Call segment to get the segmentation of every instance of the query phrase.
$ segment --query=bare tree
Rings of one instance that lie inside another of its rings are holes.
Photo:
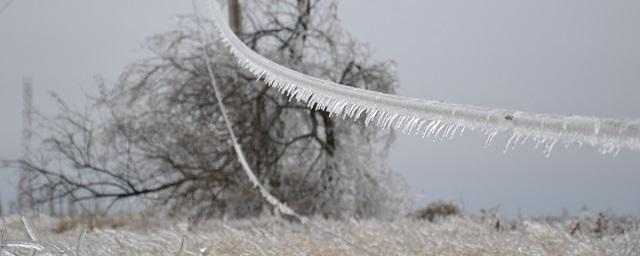
[[[41,129],[48,131],[38,152],[27,164],[39,174],[39,203],[71,196],[75,201],[106,200],[112,204],[127,199],[139,200],[154,206],[169,209],[171,213],[192,213],[199,216],[252,216],[264,211],[267,206],[243,175],[232,148],[207,75],[193,17],[185,17],[178,29],[149,38],[149,48],[155,57],[134,63],[128,67],[114,87],[108,88],[104,84],[92,110],[81,112],[73,110],[60,101],[61,111],[55,118],[41,118]],[[350,216],[364,217],[394,215],[404,201],[404,182],[392,172],[386,162],[388,146],[393,138],[393,133],[367,128],[352,120],[330,117],[328,113],[312,110],[275,92],[253,76],[237,67],[231,56],[217,44],[207,45],[218,84],[222,85],[224,103],[228,106],[233,125],[253,169],[273,194],[301,213],[335,217]],[[334,1],[292,0],[282,1],[249,1],[243,6],[242,29],[235,30],[246,44],[277,62],[306,73],[356,87],[391,93],[395,91],[396,79],[392,62],[372,62],[370,51],[363,45],[358,43],[340,28],[336,14],[337,5]]]

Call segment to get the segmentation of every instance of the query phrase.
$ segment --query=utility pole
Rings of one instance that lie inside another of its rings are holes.
[[[32,121],[32,79],[26,76],[23,80],[23,113],[22,117],[23,121],[22,139],[22,161],[19,182],[17,204],[19,212],[24,213],[33,209],[33,201],[32,181],[34,177],[33,172],[26,163],[29,161],[31,153]]]
[[[229,14],[229,24],[231,28],[236,34],[237,35],[241,33],[242,33],[242,13],[240,0],[229,0],[229,4],[228,8]]]

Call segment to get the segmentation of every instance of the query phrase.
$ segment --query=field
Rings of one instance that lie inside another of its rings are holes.
[[[273,217],[239,220],[210,220],[195,224],[187,222],[167,219],[146,219],[140,216],[81,219],[58,219],[41,216],[30,219],[37,232],[38,239],[49,244],[59,244],[75,254],[76,246],[80,244],[79,255],[607,255],[640,255],[640,231],[635,223],[624,231],[598,235],[579,231],[572,235],[570,222],[522,221],[510,223],[499,229],[492,223],[466,217],[457,217],[431,222],[406,218],[392,221],[368,220],[337,221],[320,219],[312,219],[313,227]],[[4,239],[9,242],[31,240],[19,215],[5,218]],[[18,255],[30,255],[29,251],[18,251],[8,248]]]

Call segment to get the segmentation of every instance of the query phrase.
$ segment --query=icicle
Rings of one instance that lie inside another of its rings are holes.
[[[368,126],[371,121],[375,118],[377,111],[375,110],[369,110],[371,111],[367,111],[367,116],[365,120],[365,126]]]
[[[437,130],[434,135],[434,140],[439,138],[438,137],[438,136],[440,133],[442,131],[450,125],[446,123],[443,123]]]
[[[431,120],[427,126],[425,127],[422,137],[425,138],[430,130],[431,130],[431,126],[432,127],[438,123],[440,121],[436,120]]]
[[[523,135],[523,139],[521,140],[520,145],[522,145],[526,144],[526,143],[530,137],[531,136],[525,135]]]
[[[460,125],[459,124],[455,124],[452,129],[450,129],[446,135],[446,137],[450,140],[451,140],[455,137],[454,136],[457,132],[457,131],[460,127]]]
[[[544,144],[547,138],[545,137],[537,137],[536,139],[536,143],[534,147],[536,149],[538,149],[542,143],[543,144]]]
[[[441,140],[444,140],[444,138],[448,138],[452,137],[450,135],[451,131],[455,128],[455,125],[453,124],[449,124],[447,128],[443,134],[441,138]]]
[[[484,148],[486,148],[490,146],[494,138],[497,134],[499,132],[495,131],[493,131],[488,133],[487,134],[487,138],[484,145]]]
[[[408,117],[406,116],[401,116],[397,121],[394,126],[394,129],[399,129],[403,126],[405,121]]]
[[[616,147],[615,149],[615,153],[614,151],[613,156],[614,158],[618,156],[621,150],[621,147]]]
[[[416,129],[415,130],[415,134],[419,134],[420,131],[422,127],[427,121],[428,120],[421,120],[418,125]]]
[[[342,113],[342,118],[343,120],[347,118],[353,110],[355,106],[353,105],[347,105],[349,106],[345,106],[345,108],[343,112]]]
[[[509,148],[514,140],[515,139],[518,137],[518,133],[516,133],[514,132],[507,142],[507,143],[503,151],[504,155],[505,154],[507,153]]]
[[[545,153],[545,157],[549,158],[554,147],[558,140],[554,138],[550,143],[548,143],[544,152]]]
[[[418,123],[419,119],[415,117],[411,117],[411,118],[405,125],[401,132],[405,134],[407,134],[411,133],[411,132],[417,123]]]
[[[391,117],[388,121],[386,126],[383,126],[383,128],[386,127],[387,129],[391,128],[391,127],[395,120],[398,116],[398,114],[397,113],[393,113]]]
[[[360,117],[363,112],[367,110],[367,108],[363,107],[360,106],[358,110],[354,116],[353,117],[353,121],[357,121]]]
[[[435,120],[435,121],[432,126],[431,124],[430,124],[427,130],[428,130],[427,137],[431,137],[432,135],[438,127],[440,125],[441,121],[439,120]]]

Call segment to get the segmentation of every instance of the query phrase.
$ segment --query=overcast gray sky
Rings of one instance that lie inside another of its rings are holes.
[[[524,1],[502,0],[467,1],[445,0],[343,0],[340,15],[345,27],[360,41],[369,43],[379,59],[392,59],[397,62],[402,94],[414,97],[520,110],[628,118],[640,118],[640,2],[633,0],[535,0]],[[391,165],[406,178],[417,196],[418,204],[439,199],[461,201],[469,212],[476,213],[483,207],[499,206],[509,216],[521,212],[529,215],[560,214],[564,208],[575,214],[583,205],[595,210],[612,210],[621,214],[640,215],[640,152],[622,151],[618,157],[602,156],[591,146],[563,148],[557,146],[549,160],[529,144],[502,155],[505,138],[498,138],[490,148],[483,149],[484,136],[475,132],[466,132],[464,136],[451,141],[439,142],[400,135],[391,153]],[[151,0],[79,0],[53,1],[19,0],[0,15],[0,158],[17,158],[20,153],[21,107],[21,78],[26,75],[34,77],[34,105],[42,111],[53,107],[47,91],[55,91],[68,101],[81,106],[84,94],[95,92],[94,76],[98,75],[113,83],[125,65],[150,54],[141,47],[146,36],[173,29],[176,25],[175,15],[191,13],[191,1]],[[7,170],[0,170],[0,195],[4,202],[14,199],[16,176]]]

